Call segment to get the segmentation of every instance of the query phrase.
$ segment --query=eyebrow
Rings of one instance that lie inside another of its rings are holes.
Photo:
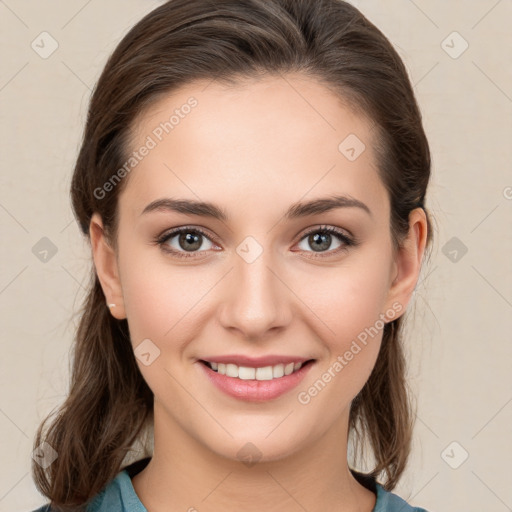
[[[157,211],[170,211],[180,213],[214,218],[225,222],[229,221],[229,216],[225,210],[213,203],[186,199],[161,198],[152,202],[145,207],[141,215]],[[334,196],[316,199],[306,202],[299,202],[291,205],[284,215],[286,219],[291,220],[299,218],[324,213],[339,208],[358,208],[363,210],[373,217],[372,213],[369,207],[362,202],[350,196],[342,195],[336,195]]]

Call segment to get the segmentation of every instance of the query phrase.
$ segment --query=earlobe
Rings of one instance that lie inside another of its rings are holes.
[[[105,296],[105,306],[115,318],[120,319],[126,318],[121,284],[115,250],[109,244],[104,231],[101,217],[96,211],[91,219],[89,231],[92,253],[96,272]]]
[[[395,302],[400,303],[404,312],[415,290],[421,268],[427,237],[427,224],[425,212],[422,208],[417,208],[409,214],[409,233],[402,246],[398,250],[395,258],[393,275],[395,276],[391,284],[388,295],[388,308]]]

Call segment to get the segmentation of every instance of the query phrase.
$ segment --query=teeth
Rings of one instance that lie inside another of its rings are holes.
[[[207,362],[213,370],[229,377],[238,378],[242,380],[270,380],[283,377],[285,375],[289,375],[302,367],[303,363],[290,363],[286,365],[282,364],[257,368],[239,366],[229,363],[225,364],[223,363]]]

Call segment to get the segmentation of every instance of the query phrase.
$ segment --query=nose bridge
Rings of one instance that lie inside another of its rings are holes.
[[[289,305],[286,299],[286,287],[276,275],[275,269],[276,265],[272,255],[273,251],[268,248],[264,250],[260,244],[249,237],[237,247],[237,253],[234,257],[234,268],[228,279],[228,288],[222,310],[221,321],[225,328],[235,328],[241,331],[245,337],[254,339],[263,337],[267,330],[285,325],[290,319]]]

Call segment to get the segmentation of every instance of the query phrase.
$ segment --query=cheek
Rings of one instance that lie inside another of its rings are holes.
[[[195,267],[175,265],[166,261],[165,256],[158,253],[159,249],[142,247],[139,241],[139,245],[127,243],[123,249],[124,258],[120,260],[123,294],[132,343],[135,347],[145,339],[150,339],[162,350],[166,349],[165,358],[174,357],[180,350],[179,340],[193,337],[195,330],[201,325],[200,316],[209,290],[214,286],[216,277],[211,275],[211,270],[199,266]],[[172,340],[174,344],[170,354],[168,349]]]
[[[303,301],[315,312],[311,329],[321,336],[324,347],[325,361],[319,369],[320,374],[325,373],[325,379],[321,376],[321,381],[334,383],[327,385],[344,404],[350,401],[361,389],[371,373],[379,352],[385,321],[388,276],[386,272],[386,261],[382,260],[356,262],[329,274],[328,279],[323,279],[324,287],[310,288],[309,297]]]
[[[148,346],[152,360],[147,366],[141,359],[137,358],[137,363],[144,379],[155,395],[155,400],[172,401],[179,410],[185,412],[189,406],[179,386],[169,373],[169,369],[173,368],[172,375],[182,381],[184,376],[178,377],[187,341],[194,337],[199,323],[197,316],[199,309],[198,303],[206,291],[200,289],[196,279],[191,283],[190,270],[186,276],[184,269],[171,272],[153,264],[145,269],[141,266],[131,265],[125,279],[123,279],[123,292],[131,342],[136,355],[147,352]],[[146,340],[152,340],[149,344]]]
[[[322,331],[327,327],[331,337],[343,348],[345,343],[376,324],[382,328],[380,319],[385,310],[388,278],[384,264],[377,261],[372,265],[362,265],[356,264],[344,267],[325,275],[323,280],[317,280],[326,284],[312,288],[309,283],[308,297],[303,301],[310,306],[320,321],[324,322],[325,326]]]
[[[144,271],[130,271],[130,276],[123,284],[126,311],[133,343],[137,345],[139,338],[149,338],[163,341],[169,339],[177,329],[182,333],[188,321],[187,314],[193,314],[191,310],[204,294],[196,280],[191,284],[190,274],[186,275],[179,272],[163,273],[155,268]]]
[[[310,330],[319,335],[324,354],[315,372],[311,374],[297,392],[297,400],[304,414],[311,418],[322,418],[324,426],[336,423],[343,414],[348,414],[350,404],[366,383],[375,365],[381,345],[384,323],[381,317],[385,303],[386,280],[382,275],[382,269],[375,265],[372,269],[368,268],[363,272],[358,268],[343,268],[328,280],[328,284],[320,294],[310,295],[310,300],[317,300],[316,307],[312,307],[316,315]],[[321,428],[319,424],[310,429]]]

